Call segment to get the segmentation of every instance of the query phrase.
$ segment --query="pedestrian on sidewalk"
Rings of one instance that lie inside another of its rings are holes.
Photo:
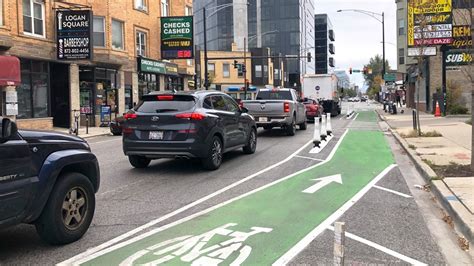
[[[401,101],[401,97],[399,92],[397,92],[396,95],[396,101],[397,107],[403,107]]]

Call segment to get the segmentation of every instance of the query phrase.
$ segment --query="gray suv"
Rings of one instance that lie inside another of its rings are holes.
[[[224,93],[216,91],[195,91],[191,92],[155,92],[144,96],[135,108],[124,115],[125,120],[122,127],[123,137],[123,150],[125,155],[129,157],[130,164],[137,168],[146,168],[153,159],[166,158],[201,158],[204,168],[214,170],[220,167],[224,153],[233,150],[242,148],[244,153],[251,154],[255,152],[257,143],[257,128],[253,117],[247,114],[247,110],[239,106],[234,99]]]

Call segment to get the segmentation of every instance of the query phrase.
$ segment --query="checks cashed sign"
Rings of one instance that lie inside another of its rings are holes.
[[[56,12],[57,26],[57,58],[60,60],[74,60],[91,59],[93,50],[92,45],[91,30],[92,32],[92,11],[88,10],[59,10]]]
[[[408,0],[408,47],[426,46],[449,44],[453,43],[453,31],[452,0]]]
[[[162,59],[192,59],[194,55],[193,50],[193,16],[185,16],[181,17],[161,17],[161,51]]]

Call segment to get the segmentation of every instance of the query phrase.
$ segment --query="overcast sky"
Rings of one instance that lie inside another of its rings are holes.
[[[378,54],[382,55],[382,27],[381,23],[366,15],[353,12],[344,12],[338,13],[337,10],[342,9],[360,9],[380,13],[385,12],[386,57],[392,69],[396,69],[396,58],[397,54],[396,41],[396,5],[394,0],[315,0],[316,10],[316,14],[322,13],[326,13],[331,21],[335,32],[336,40],[335,47],[336,53],[335,57],[337,69],[342,69],[347,70],[351,67],[354,69],[362,69],[364,64],[367,64],[370,58]],[[359,84],[363,83],[363,79],[361,76],[352,74],[352,82]]]

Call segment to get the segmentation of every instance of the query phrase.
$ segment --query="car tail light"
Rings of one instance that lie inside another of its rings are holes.
[[[174,98],[174,96],[172,95],[158,95],[157,98],[159,101],[172,101]]]
[[[195,120],[203,120],[206,116],[205,114],[197,113],[184,113],[180,114],[178,114],[177,113],[176,118],[184,119]]]
[[[137,114],[133,113],[128,113],[124,115],[124,119],[127,120],[134,119],[138,117]]]
[[[290,111],[290,104],[287,102],[285,102],[284,105],[284,111],[285,113],[289,113]]]
[[[195,129],[190,129],[186,130],[179,130],[178,133],[187,134],[192,134],[197,133],[197,130]]]

